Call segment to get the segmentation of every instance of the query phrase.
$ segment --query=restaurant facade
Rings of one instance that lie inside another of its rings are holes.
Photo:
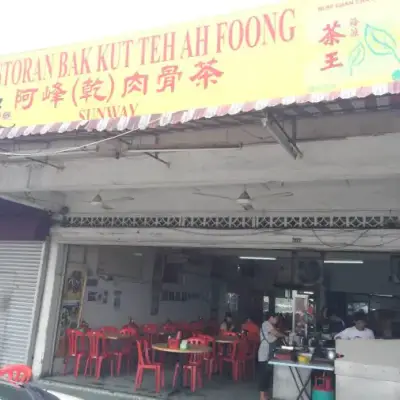
[[[393,16],[378,17],[373,3],[357,2],[357,18],[345,7],[325,9],[322,0],[313,0],[312,5],[300,8],[293,0],[281,5],[269,5],[236,15],[218,17],[166,31],[121,36],[116,60],[116,43],[108,41],[48,50],[0,60],[3,73],[6,65],[17,74],[19,66],[37,65],[45,77],[24,69],[25,81],[6,81],[2,106],[0,194],[17,202],[34,205],[51,215],[50,239],[27,247],[9,244],[4,247],[18,255],[17,272],[5,282],[15,297],[29,303],[31,313],[16,303],[24,322],[19,327],[30,333],[30,346],[4,360],[31,363],[35,378],[53,377],[65,385],[78,383],[69,370],[65,377],[66,329],[87,324],[95,330],[108,324],[120,328],[132,319],[139,325],[153,323],[160,325],[169,320],[222,319],[226,311],[232,311],[239,324],[256,309],[258,313],[286,303],[295,289],[309,292],[318,310],[328,303],[335,304],[349,321],[356,306],[368,310],[396,307],[399,294],[396,265],[398,246],[398,146],[400,142],[397,112],[400,103],[396,53],[387,40],[375,41],[378,34],[386,38],[399,35]],[[346,381],[338,379],[337,399],[348,399],[348,381],[352,364],[339,369]],[[298,267],[305,264],[318,265],[315,277],[303,283]],[[79,377],[79,385],[94,387],[99,385]],[[32,277],[29,290],[22,285],[22,277]],[[354,364],[366,364],[353,351]],[[115,387],[104,382],[102,389],[115,391]],[[256,261],[255,265],[241,264],[246,259]],[[338,57],[349,53],[347,64]],[[392,380],[393,394],[400,384]],[[381,305],[389,295],[393,303]],[[357,269],[352,260],[366,268]]]

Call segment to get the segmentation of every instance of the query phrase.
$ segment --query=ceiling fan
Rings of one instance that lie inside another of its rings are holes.
[[[260,198],[277,197],[289,197],[293,196],[293,192],[284,192],[272,193],[252,198],[249,194],[245,185],[243,192],[236,198],[220,195],[209,193],[205,193],[200,191],[200,189],[196,189],[192,194],[207,197],[218,198],[233,201],[240,206],[246,211],[254,210],[253,201]],[[266,185],[262,185],[265,187],[269,189]]]
[[[90,204],[90,205],[100,207],[105,210],[110,210],[115,209],[108,203],[113,202],[118,202],[130,200],[134,200],[135,198],[131,196],[127,196],[116,198],[104,200],[100,193],[98,193],[91,199]]]

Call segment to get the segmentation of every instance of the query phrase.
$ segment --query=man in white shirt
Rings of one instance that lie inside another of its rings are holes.
[[[346,329],[336,335],[335,339],[351,340],[356,339],[372,340],[376,338],[375,337],[373,331],[367,328],[366,327],[366,317],[364,313],[358,313],[354,315],[354,321],[355,325],[352,327]]]

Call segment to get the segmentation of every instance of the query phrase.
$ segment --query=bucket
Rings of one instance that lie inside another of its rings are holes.
[[[327,392],[329,391],[324,391],[314,390],[313,388],[312,395],[312,400],[334,400],[334,393],[333,391]]]
[[[332,384],[332,378],[329,376],[323,375],[323,376],[316,378],[314,384],[312,392],[312,400],[334,400],[334,392]]]
[[[314,382],[313,390],[331,392],[333,392],[332,378],[331,377],[324,374],[325,375],[316,378]]]

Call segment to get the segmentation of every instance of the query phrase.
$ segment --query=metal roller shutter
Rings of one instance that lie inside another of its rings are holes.
[[[8,364],[30,364],[32,347],[38,316],[38,309],[40,305],[43,276],[43,268],[45,257],[45,244],[41,242],[0,242],[0,366]]]

